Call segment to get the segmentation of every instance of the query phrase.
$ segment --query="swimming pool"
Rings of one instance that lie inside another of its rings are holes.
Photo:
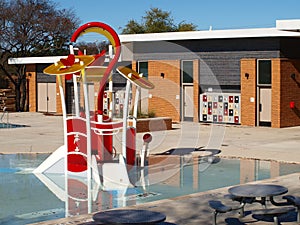
[[[64,176],[58,175],[54,175],[48,176],[47,181],[32,174],[32,170],[36,168],[48,155],[46,154],[11,154],[9,155],[0,155],[0,199],[1,197],[0,223],[4,225],[20,225],[53,219],[62,218],[68,216],[88,213],[88,209],[94,212],[106,209],[132,205],[199,192],[256,180],[266,179],[271,177],[284,175],[296,172],[300,172],[300,165],[296,164],[288,164],[269,161],[230,159],[223,159],[215,160],[213,164],[209,164],[201,158],[193,155],[154,156],[149,159],[149,164],[154,166],[149,166],[148,174],[150,181],[150,185],[146,186],[146,190],[141,186],[134,188],[102,191],[100,187],[94,186],[91,188],[92,198],[87,198],[89,194],[85,180],[68,179],[68,191],[67,196],[64,187]],[[180,165],[173,170],[166,170],[173,165]],[[56,185],[47,185],[49,182]]]

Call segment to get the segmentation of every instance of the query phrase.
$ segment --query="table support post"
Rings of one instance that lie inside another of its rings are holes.
[[[219,214],[215,211],[214,210],[213,215],[212,223],[213,225],[217,225],[216,219],[217,221],[217,214]]]
[[[275,215],[273,219],[274,221],[274,225],[279,225],[278,217],[276,216]]]
[[[245,203],[241,203],[239,213],[241,218],[244,217],[245,213],[244,215],[244,209]]]
[[[267,208],[266,201],[266,197],[261,197],[261,204],[265,207],[263,208]]]

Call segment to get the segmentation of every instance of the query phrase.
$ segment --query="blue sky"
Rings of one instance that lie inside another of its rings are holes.
[[[300,0],[286,0],[282,1],[266,0],[253,0],[249,1],[235,0],[158,0],[108,0],[104,1],[98,0],[52,0],[64,8],[72,8],[81,20],[81,24],[93,21],[100,21],[108,24],[116,30],[119,35],[129,20],[133,19],[140,22],[146,11],[154,7],[170,12],[176,24],[183,21],[197,25],[197,30],[208,30],[211,25],[213,29],[229,29],[271,27],[275,27],[275,23],[276,19],[300,19]]]

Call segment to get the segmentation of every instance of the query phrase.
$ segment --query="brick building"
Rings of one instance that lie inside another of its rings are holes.
[[[216,122],[238,124],[253,126],[287,127],[300,125],[300,97],[298,93],[300,89],[300,53],[297,48],[300,44],[300,20],[278,20],[275,28],[244,29],[234,30],[216,30],[168,33],[120,35],[122,46],[121,64],[128,66],[147,76],[149,80],[155,84],[155,89],[142,92],[142,111],[155,112],[156,116],[171,116],[173,121]],[[25,59],[12,59],[10,63],[27,63],[27,72],[31,75],[29,79],[30,111],[44,111],[46,106],[54,112],[60,112],[60,102],[55,77],[42,77],[41,71],[47,64],[55,62]],[[49,107],[50,94],[54,100]],[[71,93],[66,97],[72,101]],[[66,80],[65,84],[69,85]]]
[[[227,30],[217,30],[171,33],[149,34],[121,35],[121,40],[126,53],[122,60],[132,61],[132,67],[138,71],[143,72],[147,71],[148,79],[152,81],[156,88],[148,92],[148,110],[154,110],[158,116],[171,116],[174,121],[217,122],[239,124],[253,126],[261,126],[284,127],[300,125],[300,98],[299,94],[300,88],[300,53],[297,48],[300,44],[300,20],[278,20],[275,28]]]

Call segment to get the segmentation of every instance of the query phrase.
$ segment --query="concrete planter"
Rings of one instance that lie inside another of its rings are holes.
[[[172,119],[169,117],[156,117],[154,118],[148,118],[138,119],[137,122],[137,131],[138,133],[145,132],[157,131],[166,130],[171,130],[172,128]]]

